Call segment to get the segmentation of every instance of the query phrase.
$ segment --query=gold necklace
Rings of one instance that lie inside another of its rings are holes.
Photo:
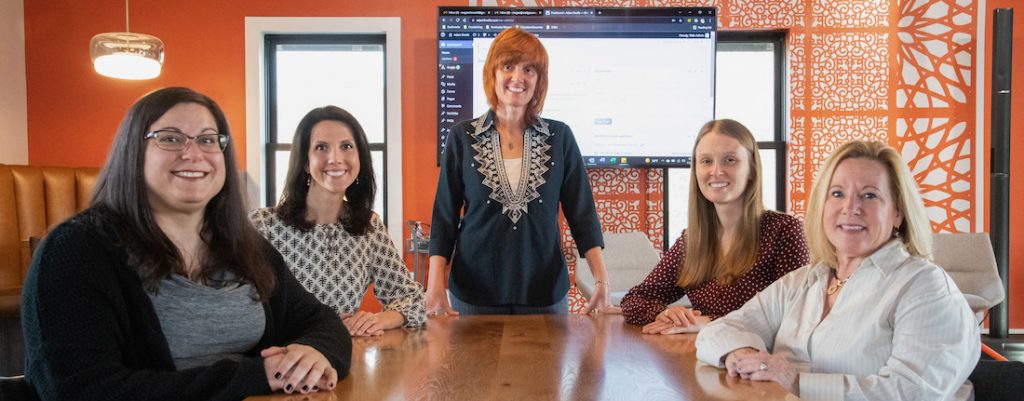
[[[511,135],[507,136],[508,141],[502,140],[501,132],[499,129],[499,142],[507,142],[507,146],[509,150],[513,150],[514,148],[514,142]]]
[[[827,295],[832,295],[839,291],[851,277],[847,277],[846,279],[839,279],[836,272],[834,270],[832,275],[836,278],[836,283],[829,286],[827,290]]]

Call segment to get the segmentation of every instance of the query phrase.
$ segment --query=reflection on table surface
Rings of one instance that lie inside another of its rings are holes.
[[[726,376],[724,371],[696,361],[693,334],[664,335],[642,335],[638,326],[624,324],[622,316],[548,315],[521,316],[474,316],[430,318],[425,329],[390,331],[378,338],[354,338],[352,367],[349,377],[339,382],[335,391],[304,395],[275,394],[271,396],[250,397],[249,400],[640,400],[798,400],[795,396],[772,382],[752,382]]]

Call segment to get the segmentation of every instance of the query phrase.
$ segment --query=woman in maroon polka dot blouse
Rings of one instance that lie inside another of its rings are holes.
[[[761,192],[761,166],[756,141],[746,127],[732,119],[710,121],[702,127],[695,145],[690,189],[689,226],[644,281],[633,287],[622,300],[621,306],[626,322],[644,326],[642,332],[649,334],[668,334],[699,331],[706,323],[740,307],[757,293],[785,274],[808,263],[808,252],[802,224],[796,217],[764,209]],[[687,294],[694,309],[677,306],[666,307]]]

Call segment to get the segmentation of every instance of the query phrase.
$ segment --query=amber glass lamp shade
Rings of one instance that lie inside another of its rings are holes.
[[[96,72],[102,75],[114,78],[133,80],[151,79],[159,76],[164,58],[164,45],[161,40],[153,36],[145,34],[125,32],[109,32],[96,35],[92,38],[90,46],[90,55]]]

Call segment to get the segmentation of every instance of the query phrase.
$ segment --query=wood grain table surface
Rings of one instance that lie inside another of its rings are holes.
[[[354,338],[351,374],[339,382],[336,389],[308,395],[276,393],[269,396],[249,397],[251,401],[315,400],[326,401],[357,400],[778,400],[799,400],[780,386],[770,382],[753,382],[727,376],[724,371],[696,361],[693,334],[663,335],[642,335],[639,326],[625,324],[621,316],[550,315],[431,317],[424,329],[394,329],[377,338]]]

